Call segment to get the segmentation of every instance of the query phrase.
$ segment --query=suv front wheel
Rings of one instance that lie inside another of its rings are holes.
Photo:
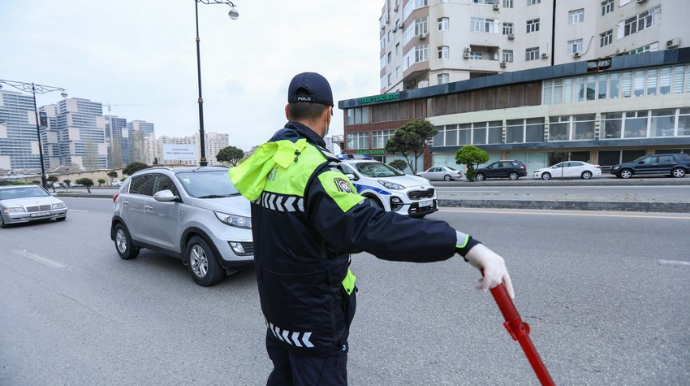
[[[206,287],[214,285],[222,281],[225,276],[224,270],[220,265],[212,249],[202,237],[198,236],[193,236],[189,242],[186,251],[188,259],[188,267],[194,281],[199,285]]]

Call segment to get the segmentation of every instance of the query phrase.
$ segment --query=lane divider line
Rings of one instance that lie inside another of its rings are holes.
[[[690,266],[690,262],[685,261],[667,260],[659,260],[659,264],[661,265],[680,266]]]
[[[19,255],[30,259],[48,266],[55,268],[64,268],[65,265],[53,260],[40,256],[25,250],[13,250],[13,252]]]

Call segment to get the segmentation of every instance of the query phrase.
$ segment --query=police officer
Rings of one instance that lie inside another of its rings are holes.
[[[318,73],[306,72],[295,76],[290,83],[285,114],[289,122],[242,164],[230,170],[231,179],[240,192],[251,201],[255,267],[262,311],[267,325],[266,348],[274,367],[267,382],[268,386],[288,385],[303,386],[328,385],[340,386],[348,384],[346,370],[349,328],[354,316],[356,304],[356,278],[350,270],[350,254],[365,251],[385,260],[422,262],[446,260],[457,253],[476,268],[483,270],[484,276],[477,287],[485,291],[503,282],[510,296],[514,294],[510,278],[503,259],[467,234],[457,231],[444,222],[414,219],[373,207],[358,193],[349,180],[337,167],[339,160],[325,148],[323,138],[328,131],[334,108],[333,95],[328,81]]]

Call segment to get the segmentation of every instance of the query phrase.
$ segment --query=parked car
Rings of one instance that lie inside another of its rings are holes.
[[[525,165],[520,160],[501,160],[492,163],[485,167],[477,169],[475,179],[479,181],[485,180],[487,178],[509,178],[516,181],[519,177],[523,177],[527,175],[527,171]]]
[[[230,181],[227,167],[192,167],[168,168],[157,167],[138,171],[124,181],[117,194],[113,197],[114,211],[111,223],[110,236],[120,257],[126,260],[135,258],[143,247],[179,258],[187,266],[194,281],[201,286],[211,286],[223,280],[225,276],[253,263],[254,246],[252,241],[250,203],[237,190]]]
[[[462,178],[462,173],[458,170],[451,167],[443,166],[437,167],[432,167],[425,171],[419,172],[417,174],[418,176],[426,178],[429,180],[440,180],[449,181],[458,179]]]
[[[65,221],[67,213],[67,207],[63,201],[53,196],[45,189],[36,185],[10,185],[8,186],[0,186],[0,228],[4,228],[8,225],[28,222],[54,219],[57,221]]]
[[[586,162],[578,161],[565,161],[556,164],[550,167],[538,169],[532,173],[535,178],[540,178],[544,180],[549,180],[553,178],[575,178],[590,179],[594,176],[601,176],[602,173],[600,165],[594,165]]]
[[[629,178],[635,175],[662,175],[671,176],[679,178],[685,177],[690,171],[690,154],[680,153],[676,154],[667,154],[645,155],[631,162],[623,163],[612,166],[609,172],[619,178]]]
[[[341,170],[352,182],[359,194],[369,199],[371,205],[375,206],[404,215],[421,218],[438,210],[436,193],[434,188],[426,178],[415,176],[407,175],[384,163],[372,160],[353,160],[347,159],[340,164]]]

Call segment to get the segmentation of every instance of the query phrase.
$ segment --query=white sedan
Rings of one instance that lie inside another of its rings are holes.
[[[451,167],[443,166],[438,167],[431,167],[426,171],[422,172],[418,172],[417,175],[428,179],[429,180],[442,180],[449,181],[462,178],[462,173],[458,170]]]
[[[576,178],[589,179],[595,176],[602,176],[601,167],[598,165],[594,165],[586,162],[578,161],[564,161],[550,167],[539,169],[533,172],[533,176],[536,178],[540,178],[544,180],[549,180],[553,178]]]

